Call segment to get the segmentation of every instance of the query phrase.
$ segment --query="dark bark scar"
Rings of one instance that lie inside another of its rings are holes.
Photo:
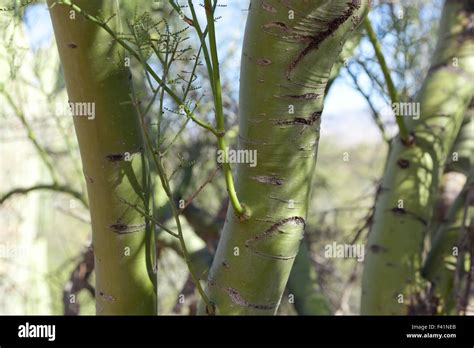
[[[263,310],[272,310],[276,308],[276,303],[262,304],[257,304],[251,303],[246,300],[242,297],[240,293],[237,289],[229,287],[225,289],[225,290],[229,296],[232,302],[240,306]]]
[[[297,117],[291,119],[276,121],[275,120],[274,124],[279,125],[301,125],[310,126],[320,119],[322,112],[318,111],[317,112],[313,112],[309,118],[305,118]]]
[[[307,35],[301,36],[301,39],[308,42],[307,46],[300,52],[296,58],[291,62],[287,72],[287,77],[290,81],[290,74],[293,70],[303,59],[307,55],[313,50],[318,49],[319,45],[329,37],[347,20],[353,15],[355,11],[359,9],[361,5],[361,0],[353,0],[347,4],[348,8],[338,17],[327,23],[327,29],[323,31],[317,33],[313,36],[309,36]]]
[[[294,259],[296,255],[285,256],[280,254],[281,255],[272,255],[261,252],[255,249],[255,245],[269,238],[276,233],[280,232],[281,227],[288,223],[293,223],[297,225],[303,225],[303,231],[306,224],[305,219],[299,216],[293,216],[281,220],[275,223],[266,230],[252,238],[245,241],[245,246],[253,251],[254,253],[268,258],[285,261],[287,260]]]

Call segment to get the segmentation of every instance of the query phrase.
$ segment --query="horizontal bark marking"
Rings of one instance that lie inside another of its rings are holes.
[[[266,66],[272,64],[272,61],[270,59],[264,58],[258,58],[256,59],[256,63],[257,65]]]
[[[290,99],[307,100],[314,100],[319,98],[320,96],[319,94],[313,93],[304,93],[306,94],[296,95],[275,95],[276,98]]]
[[[263,310],[271,310],[275,309],[277,304],[276,303],[264,304],[257,304],[251,303],[246,300],[242,297],[240,293],[237,289],[229,287],[225,289],[227,293],[232,301],[234,303],[240,306]]]
[[[280,125],[305,125],[309,126],[311,125],[319,119],[320,119],[322,112],[320,111],[316,111],[318,112],[313,112],[309,118],[293,117],[295,118],[283,120],[273,122],[273,124]]]
[[[273,235],[278,232],[280,232],[280,228],[284,225],[288,223],[293,223],[297,225],[303,225],[303,231],[306,223],[302,217],[297,216],[293,216],[281,220],[275,223],[266,230],[252,238],[245,241],[245,246],[250,249],[255,253],[262,256],[272,259],[281,260],[286,260],[295,259],[296,255],[285,256],[281,255],[272,255],[261,252],[255,249],[255,245],[265,240]]]
[[[389,210],[396,215],[402,216],[405,215],[419,221],[421,223],[426,226],[428,225],[428,221],[414,213],[406,211],[404,208],[395,207]]]
[[[111,162],[130,161],[132,160],[134,156],[141,155],[142,153],[142,149],[138,149],[140,150],[136,150],[128,152],[127,151],[122,153],[111,153],[105,156],[107,160]]]
[[[113,224],[109,225],[109,228],[114,232],[120,234],[125,234],[142,231],[146,228],[146,223],[140,224],[132,224],[128,225],[123,223],[118,222]]]
[[[373,252],[374,253],[386,252],[389,250],[381,245],[373,244],[369,246],[369,250]]]
[[[292,31],[291,30],[284,22],[277,21],[273,21],[275,22],[271,22],[264,25],[263,26],[264,29],[273,28],[277,28],[283,30],[283,31],[288,33]]]
[[[261,183],[267,184],[276,185],[280,186],[284,184],[284,179],[274,176],[256,176],[252,178]]]
[[[103,292],[99,292],[99,294],[105,301],[110,302],[115,302],[116,300],[114,296],[107,294]]]

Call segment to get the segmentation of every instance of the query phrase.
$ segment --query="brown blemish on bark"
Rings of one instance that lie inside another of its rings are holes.
[[[100,293],[99,291],[99,294],[105,301],[110,302],[114,302],[116,301],[115,297],[114,297],[111,295],[105,293],[101,291]]]
[[[290,32],[291,30],[284,22],[276,21],[275,22],[271,22],[264,25],[263,26],[264,29],[275,28],[277,28],[282,30],[286,32]]]
[[[407,212],[404,208],[394,207],[396,208],[392,208],[390,211],[397,215],[401,216],[404,215],[411,217],[417,220],[427,227],[428,223],[424,218],[423,218],[414,213],[410,212]]]
[[[406,138],[408,139],[401,139],[402,144],[405,146],[411,146],[415,144],[416,143],[416,139],[414,134],[412,133]]]
[[[257,58],[256,60],[256,64],[258,65],[265,66],[272,64],[272,61],[266,58]]]
[[[296,255],[284,256],[280,254],[278,255],[270,255],[259,251],[255,249],[255,244],[263,241],[280,231],[281,227],[288,223],[293,223],[297,225],[303,225],[303,231],[305,226],[305,220],[301,217],[297,216],[293,216],[281,220],[275,223],[263,232],[257,235],[253,238],[246,240],[245,246],[250,249],[255,253],[262,256],[273,259],[286,261],[285,260],[295,259]]]
[[[93,182],[94,184],[94,181],[92,177],[90,177],[83,169],[84,178],[85,176],[86,181],[92,184]]]
[[[146,224],[131,224],[129,225],[119,222],[109,225],[109,228],[114,232],[120,234],[126,234],[141,231],[145,229],[146,228]]]
[[[309,118],[304,118],[296,117],[292,119],[286,120],[275,121],[274,124],[279,125],[304,125],[309,126],[311,125],[319,119],[320,119],[322,112],[318,111],[317,112],[313,112]]]
[[[257,176],[252,178],[261,183],[275,185],[282,186],[285,180],[275,176]]]
[[[238,290],[230,287],[225,289],[227,293],[232,301],[234,303],[242,307],[246,307],[263,310],[272,310],[276,308],[276,303],[264,304],[254,304],[249,302],[243,298]]]
[[[394,207],[396,208],[391,209],[392,212],[398,215],[402,215],[407,213],[406,212],[404,208]]]
[[[289,99],[308,100],[312,100],[317,99],[321,96],[319,94],[313,93],[305,93],[307,94],[295,95],[275,95],[275,97],[280,98]]]
[[[110,154],[106,156],[107,160],[111,162],[116,162],[123,161],[125,157],[124,154],[120,153],[116,153],[118,154]]]
[[[348,4],[348,8],[339,16],[331,21],[327,22],[327,29],[323,31],[319,32],[312,36],[304,35],[300,35],[301,41],[306,41],[309,43],[290,64],[287,74],[287,78],[290,79],[290,74],[293,69],[301,62],[303,58],[313,50],[318,49],[319,45],[329,37],[348,19],[352,16],[354,12],[360,8],[361,4],[361,0],[353,0]]]
[[[67,47],[73,49],[79,48],[77,47],[79,46],[73,43],[69,43],[68,45],[67,43]]]
[[[403,169],[405,169],[409,167],[410,166],[410,162],[408,160],[404,159],[399,159],[397,162],[398,166]]]
[[[386,252],[389,250],[386,248],[376,244],[373,244],[369,246],[370,251],[372,251],[374,253]]]
[[[131,161],[134,156],[139,155],[141,154],[142,149],[137,150],[139,151],[133,151],[121,153],[112,153],[105,156],[108,161],[113,162],[127,161]]]
[[[262,1],[261,4],[261,8],[265,11],[269,12],[270,13],[277,13],[278,11],[272,6],[271,5],[264,1]]]

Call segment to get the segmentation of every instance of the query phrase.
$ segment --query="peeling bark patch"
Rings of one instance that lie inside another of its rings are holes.
[[[272,310],[276,308],[276,303],[264,304],[254,304],[249,302],[243,298],[238,290],[230,287],[225,289],[233,303],[234,303],[242,307],[246,307],[263,310]]]
[[[398,166],[403,169],[405,169],[409,167],[410,166],[410,162],[408,160],[404,159],[399,159],[397,162]]]
[[[386,248],[376,244],[371,244],[373,245],[370,245],[369,249],[374,253],[386,252],[389,250]]]
[[[305,125],[309,126],[311,125],[319,119],[320,119],[322,112],[313,112],[309,118],[307,118],[295,117],[295,118],[287,120],[275,121],[274,124],[279,125]]]
[[[301,38],[309,42],[308,44],[300,53],[290,64],[287,75],[289,80],[291,71],[301,62],[303,58],[313,50],[318,49],[319,45],[329,37],[347,20],[352,16],[354,12],[360,8],[361,4],[361,0],[352,0],[348,5],[347,9],[339,16],[332,20],[327,23],[327,29],[323,31],[317,33],[313,36],[301,36]]]
[[[284,180],[275,176],[257,176],[252,178],[254,179],[261,183],[275,185],[281,186],[284,182]]]
[[[277,13],[278,11],[272,6],[266,2],[264,1],[262,1],[261,4],[261,6],[263,10],[268,12],[271,13]]]
[[[120,234],[126,234],[141,231],[145,229],[146,227],[146,223],[140,224],[131,224],[129,225],[119,222],[109,225],[109,228],[114,232]]]
[[[260,58],[256,59],[256,61],[257,66],[258,65],[265,66],[272,64],[272,61],[266,58]]]
[[[283,219],[275,223],[266,230],[253,238],[246,240],[245,246],[250,249],[255,253],[263,256],[269,258],[279,260],[286,260],[295,259],[296,255],[285,256],[280,254],[281,255],[270,255],[259,251],[255,249],[255,245],[269,238],[276,233],[280,232],[280,228],[284,225],[288,223],[292,223],[298,225],[303,225],[303,231],[305,226],[305,220],[301,217],[297,216],[293,216],[288,218]]]

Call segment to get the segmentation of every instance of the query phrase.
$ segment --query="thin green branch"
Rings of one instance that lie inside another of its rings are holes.
[[[388,91],[392,104],[396,104],[400,102],[399,101],[398,93],[395,86],[391,76],[390,71],[387,64],[379,41],[368,17],[366,17],[364,21],[364,26],[368,35],[369,40],[373,47],[378,61],[385,79]],[[409,139],[409,133],[406,125],[402,117],[395,116],[398,127],[401,140],[405,141]]]
[[[211,86],[212,93],[215,95],[216,82],[213,78],[214,74],[213,70],[214,68],[213,64],[211,63],[211,59],[209,54],[209,50],[206,41],[205,36],[202,31],[196,14],[192,0],[188,0],[188,4],[193,18],[194,27],[199,38],[202,46],[207,68]],[[208,24],[207,30],[210,29]],[[209,36],[209,40],[211,43],[211,39]]]
[[[213,90],[215,108],[216,126],[219,135],[218,138],[218,147],[224,154],[223,168],[225,180],[230,201],[236,213],[240,217],[248,217],[249,213],[247,208],[242,204],[240,203],[235,190],[234,181],[231,168],[227,156],[227,147],[225,137],[225,127],[224,114],[222,100],[222,94],[219,67],[219,62],[216,43],[216,38],[214,20],[214,8],[211,3],[211,0],[204,0],[209,36],[209,42],[212,65],[212,75],[211,79],[214,85],[214,92]]]
[[[144,121],[142,113],[140,109],[138,101],[135,94],[134,97],[134,104],[136,107],[138,113],[139,113],[146,144],[149,149],[163,188],[168,199],[175,221],[178,232],[176,236],[178,238],[183,255],[183,257],[186,263],[191,276],[200,295],[205,303],[209,313],[214,314],[214,307],[211,303],[202,286],[199,279],[194,270],[184,238],[180,218],[180,211],[177,209],[166,173],[165,169],[162,162],[162,156],[157,154],[157,152],[154,148]]]
[[[56,0],[53,6],[60,4],[61,5],[65,5],[70,7],[74,10],[79,13],[87,19],[96,24],[106,31],[109,35],[135,58],[143,64],[145,68],[154,79],[170,96],[178,105],[183,105],[183,110],[188,118],[192,120],[201,127],[206,129],[216,136],[219,134],[213,126],[197,118],[182,101],[173,90],[168,87],[156,73],[147,62],[143,61],[138,53],[124,40],[119,37],[103,20],[84,11],[70,0]]]
[[[138,205],[129,203],[125,200],[121,199],[122,202],[128,206],[144,216],[144,217],[148,219],[156,225],[171,235],[176,238],[179,238],[179,235],[175,232],[168,228],[166,226],[151,215],[147,213],[143,210],[138,207]]]

